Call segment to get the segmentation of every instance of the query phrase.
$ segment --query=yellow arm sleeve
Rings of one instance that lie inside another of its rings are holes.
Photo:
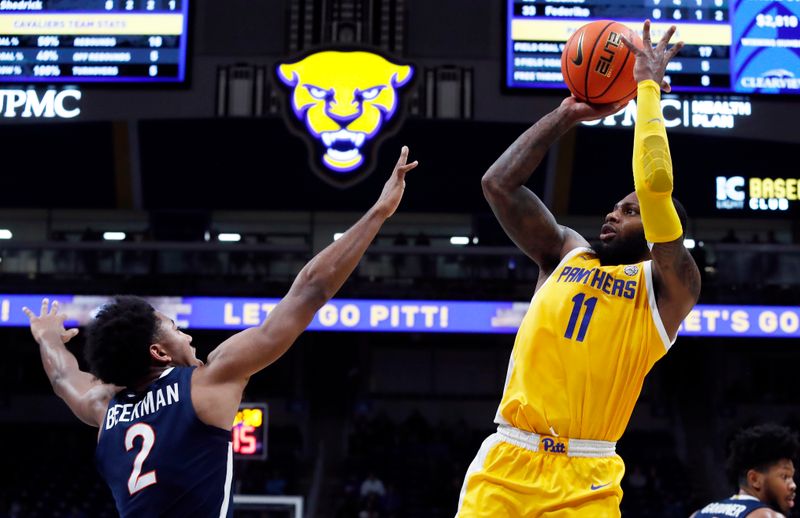
[[[635,190],[639,199],[640,209],[646,240],[653,243],[660,243],[674,241],[684,233],[676,210],[672,201],[673,181],[672,165],[668,142],[660,104],[660,86],[652,80],[646,80],[638,83],[637,115],[634,138],[633,165]]]

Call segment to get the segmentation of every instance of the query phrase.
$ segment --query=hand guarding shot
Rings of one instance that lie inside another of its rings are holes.
[[[58,336],[62,343],[66,344],[80,332],[77,328],[66,330],[64,326],[66,315],[62,313],[58,313],[59,305],[58,301],[54,301],[48,310],[49,299],[45,298],[42,302],[40,313],[38,316],[27,307],[23,307],[23,312],[27,315],[30,320],[31,331],[37,342],[43,339],[48,335]]]
[[[403,146],[401,152],[400,156],[391,176],[384,186],[383,190],[376,205],[382,207],[386,212],[385,217],[388,218],[392,216],[398,207],[403,195],[405,187],[405,177],[407,173],[418,166],[418,160],[408,164],[407,162],[409,150],[407,146]]]
[[[377,202],[344,235],[321,251],[299,272],[287,294],[260,325],[235,334],[213,350],[205,364],[197,358],[191,336],[177,328],[175,322],[138,297],[119,297],[100,310],[88,329],[85,353],[91,374],[80,370],[77,360],[63,345],[77,334],[77,329],[66,330],[56,301],[50,309],[45,298],[39,316],[24,308],[31,322],[31,330],[40,347],[43,367],[56,393],[82,421],[100,429],[96,453],[96,467],[110,487],[121,517],[170,516],[232,516],[231,493],[232,469],[231,428],[248,379],[283,355],[310,323],[317,311],[332,298],[350,275],[387,218],[397,210],[404,192],[406,174],[417,166],[417,162],[407,163],[409,149],[405,147]]]

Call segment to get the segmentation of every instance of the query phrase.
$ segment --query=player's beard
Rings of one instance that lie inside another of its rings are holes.
[[[778,511],[787,515],[792,511],[786,504],[786,500],[781,500],[769,486],[768,484],[765,488],[765,493],[762,501],[775,511]]]
[[[606,243],[601,242],[594,248],[602,265],[609,265],[632,264],[640,262],[646,258],[648,251],[647,244],[643,232],[624,238],[618,235],[613,239]]]

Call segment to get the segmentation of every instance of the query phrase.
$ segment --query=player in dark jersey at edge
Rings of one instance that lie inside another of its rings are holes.
[[[797,435],[787,428],[773,424],[763,424],[740,431],[732,441],[727,464],[728,475],[733,485],[739,488],[738,493],[726,499],[711,503],[692,514],[691,518],[746,518],[781,518],[788,515],[794,506],[796,490],[794,461],[800,451],[800,446]]]
[[[339,239],[320,252],[299,273],[285,297],[271,310],[262,324],[233,335],[210,353],[205,364],[196,357],[191,337],[177,328],[175,322],[137,297],[120,297],[102,309],[87,330],[86,357],[92,374],[80,371],[78,361],[63,345],[79,333],[77,329],[64,329],[65,315],[45,298],[38,316],[26,307],[32,332],[39,345],[43,366],[56,394],[63,399],[75,415],[85,423],[99,428],[96,462],[98,470],[109,485],[121,517],[227,517],[232,515],[231,495],[232,465],[231,429],[248,378],[277,360],[306,328],[318,310],[338,291],[359,261],[387,218],[393,215],[403,196],[406,173],[417,166],[417,161],[407,164],[408,148],[404,147],[394,170],[373,207]]]

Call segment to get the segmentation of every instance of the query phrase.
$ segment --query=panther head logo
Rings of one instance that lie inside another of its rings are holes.
[[[281,64],[277,68],[277,75],[281,82],[291,89],[291,105],[295,117],[304,124],[307,131],[325,149],[320,162],[333,174],[333,181],[339,185],[353,180],[348,174],[362,166],[365,161],[364,147],[397,112],[399,101],[398,89],[408,83],[413,75],[413,67],[406,65],[396,64],[379,55],[363,51],[338,51],[328,50],[311,54],[299,61]]]

